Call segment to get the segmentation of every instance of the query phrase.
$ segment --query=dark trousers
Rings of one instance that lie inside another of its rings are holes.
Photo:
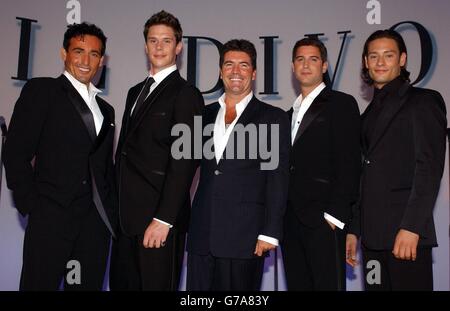
[[[432,256],[432,248],[417,248],[417,254],[416,261],[398,259],[394,257],[391,250],[370,250],[362,246],[365,291],[410,291],[414,290],[427,291],[433,291]]]
[[[288,290],[293,291],[332,290],[345,290],[346,286],[345,269],[345,232],[337,227],[334,231],[324,219],[322,224],[317,227],[311,228],[300,223],[295,215],[289,215],[285,220],[285,230],[282,246],[283,259]]]
[[[187,284],[186,286],[188,291],[260,291],[264,265],[264,258],[244,259],[220,258],[209,255],[200,255],[188,253],[187,276]]]
[[[20,285],[20,290],[59,290],[63,278],[65,281],[64,290],[102,290],[106,270],[110,239],[110,234],[106,226],[101,219],[93,203],[90,195],[74,200],[71,205],[64,209],[41,197],[40,205],[31,211],[25,233],[23,255],[23,264]]]
[[[178,290],[184,254],[185,238],[185,233],[179,233],[171,228],[164,247],[156,248],[144,248],[142,243],[143,241],[143,235],[135,236],[127,236],[123,234],[119,234],[118,238],[113,241],[110,270],[110,286],[111,290],[120,291],[125,291],[129,290],[136,291],[174,291]]]

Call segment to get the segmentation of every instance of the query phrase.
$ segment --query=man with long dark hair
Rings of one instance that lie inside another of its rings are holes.
[[[409,73],[406,69],[407,57],[406,45],[400,34],[393,30],[379,30],[370,35],[365,44],[362,56],[362,77],[365,82],[374,87],[374,98],[362,116],[363,173],[361,183],[361,194],[359,206],[355,213],[351,228],[352,234],[347,237],[347,260],[350,265],[355,265],[357,236],[361,234],[365,278],[365,289],[370,290],[433,290],[432,267],[432,248],[437,246],[433,217],[433,210],[438,193],[444,166],[446,143],[446,110],[444,101],[437,91],[412,87],[409,81]]]

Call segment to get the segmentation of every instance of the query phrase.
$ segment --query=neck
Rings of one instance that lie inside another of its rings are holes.
[[[304,99],[307,96],[323,82],[321,80],[321,82],[315,85],[311,86],[304,86],[300,85],[300,88],[302,96]]]
[[[249,93],[242,95],[236,95],[228,93],[226,93],[224,101],[227,107],[233,107],[244,99],[250,92]]]

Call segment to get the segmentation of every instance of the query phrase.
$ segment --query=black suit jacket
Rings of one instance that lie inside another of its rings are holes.
[[[298,130],[291,149],[290,164],[290,177],[287,215],[296,215],[301,223],[310,227],[315,227],[324,222],[324,211],[348,225],[350,218],[352,205],[357,201],[361,160],[359,135],[360,131],[360,118],[359,111],[356,101],[352,96],[325,88],[315,99],[304,116]],[[290,118],[292,118],[293,109],[289,111]]]
[[[131,88],[128,93],[116,155],[116,164],[118,180],[120,205],[120,219],[123,232],[129,235],[142,235],[154,217],[173,225],[180,232],[185,232],[189,221],[190,205],[190,188],[198,163],[193,159],[175,159],[171,153],[172,143],[178,138],[171,136],[172,127],[176,124],[186,124],[193,132],[194,126],[194,115],[200,115],[204,104],[202,95],[194,86],[190,85],[179,75],[178,71],[174,71],[161,82],[147,98],[134,118],[130,119],[130,112],[145,82],[144,81]]]
[[[117,210],[115,202],[115,191],[113,163],[114,109],[97,95],[96,100],[104,118],[101,130],[98,137],[91,123],[86,122],[86,112],[90,111],[83,99],[65,76],[61,74],[60,78],[35,78],[26,83],[16,104],[14,109],[4,150],[4,161],[8,187],[12,190],[17,209],[23,215],[30,213],[44,201],[53,203],[62,208],[67,208],[75,198],[84,192],[92,192],[90,168],[92,170],[95,181],[104,209],[113,228],[117,218]],[[34,166],[30,162],[34,159]]]
[[[279,135],[274,136],[279,147],[279,163],[275,170],[261,170],[260,164],[264,161],[259,152],[256,159],[236,159],[236,139],[234,146],[234,159],[228,159],[224,156],[217,165],[215,157],[211,159],[203,158],[201,162],[199,184],[194,199],[188,237],[188,251],[200,255],[206,255],[210,252],[215,256],[225,258],[253,258],[258,235],[264,235],[282,240],[282,224],[286,203],[288,176],[289,138],[289,123],[285,112],[280,109],[264,103],[253,97],[238,120],[223,155],[230,149],[231,137],[239,126],[255,125],[260,135],[259,125],[267,124],[269,129],[268,142],[271,136],[270,125],[275,124],[279,126]],[[214,103],[204,108],[203,121],[204,126],[214,124],[220,107],[219,103]],[[204,146],[207,141],[212,142],[213,133],[204,136]],[[245,148],[249,151],[249,141],[246,139]],[[252,143],[259,139],[254,137]]]
[[[363,146],[364,155],[363,172],[361,183],[361,197],[358,212],[361,216],[357,215],[352,230],[356,234],[361,233],[362,243],[370,249],[391,250],[394,244],[396,235],[400,229],[405,229],[416,233],[420,235],[419,246],[437,246],[433,217],[433,210],[438,193],[443,172],[446,146],[446,111],[445,104],[440,94],[435,91],[411,87],[408,82],[403,82],[400,87],[388,93],[384,100],[383,109],[377,120],[370,143]],[[362,117],[364,122],[368,108]]]

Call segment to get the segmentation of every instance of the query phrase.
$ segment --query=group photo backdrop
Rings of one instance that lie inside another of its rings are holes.
[[[3,42],[0,46],[0,114],[9,125],[14,105],[27,78],[47,76],[57,77],[65,70],[59,54],[67,24],[85,21],[98,25],[108,38],[105,59],[105,67],[96,80],[102,88],[101,96],[116,109],[116,137],[119,132],[128,89],[145,78],[148,73],[148,63],[144,49],[143,26],[151,15],[164,9],[178,17],[183,29],[183,51],[177,61],[181,75],[193,83],[203,92],[206,104],[216,101],[222,92],[217,87],[219,75],[219,56],[217,45],[234,38],[244,38],[254,43],[258,52],[257,73],[254,92],[259,99],[287,111],[299,94],[298,84],[293,76],[291,66],[292,47],[296,41],[310,34],[317,34],[327,47],[329,56],[329,75],[332,88],[355,96],[362,114],[372,98],[371,90],[365,86],[360,77],[362,48],[367,37],[376,30],[395,27],[405,39],[408,50],[408,69],[415,86],[434,89],[441,93],[449,111],[450,95],[449,81],[450,53],[449,18],[450,2],[445,0],[393,0],[343,0],[339,1],[323,0],[230,0],[226,1],[208,0],[89,0],[1,0],[0,25]],[[23,237],[27,219],[20,216],[15,207],[3,173],[0,202],[0,291],[18,291],[22,257]],[[447,149],[447,160],[434,213],[439,247],[433,249],[434,290],[445,291],[450,290],[449,251],[449,178]],[[286,290],[281,250],[267,258],[261,290]],[[363,277],[360,265],[354,269],[347,267],[347,290],[355,291],[362,290]],[[185,272],[184,268],[180,290],[185,290]],[[278,269],[278,278],[274,278],[275,264]],[[195,193],[195,183],[191,194]]]

